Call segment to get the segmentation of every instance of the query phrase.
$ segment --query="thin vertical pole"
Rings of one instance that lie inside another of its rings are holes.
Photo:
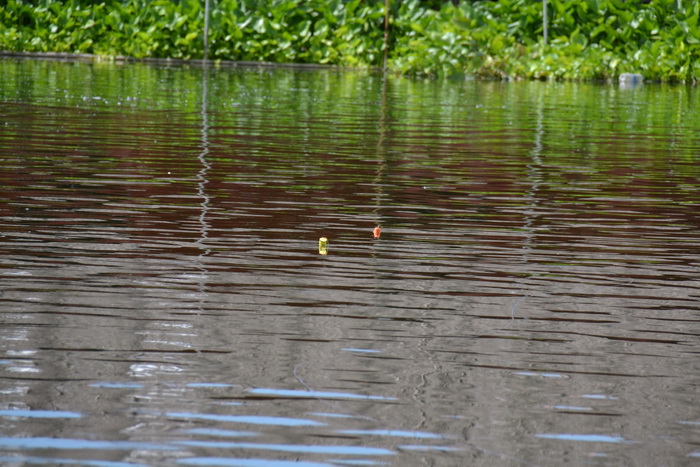
[[[204,56],[203,56],[205,63],[208,59],[208,42],[209,22],[210,0],[205,0],[205,11],[203,40],[204,44]]]
[[[547,6],[547,0],[543,0],[543,29],[544,43],[547,44],[548,42],[548,27]]]
[[[388,50],[389,21],[389,0],[385,0],[385,10],[384,33],[384,53],[383,66],[385,72],[387,70]]]

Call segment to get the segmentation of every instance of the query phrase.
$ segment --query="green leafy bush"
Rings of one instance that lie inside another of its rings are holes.
[[[400,73],[436,76],[473,74],[481,77],[538,79],[611,79],[624,72],[638,71],[651,80],[696,82],[700,77],[700,3],[674,0],[559,0],[548,0],[548,43],[544,43],[542,2],[538,0],[462,1],[458,6],[448,1],[391,0],[390,12],[389,69]],[[89,53],[98,55],[189,59],[203,57],[204,8],[202,0],[6,0],[7,6],[0,10],[0,48],[8,51]],[[385,0],[211,0],[209,58],[220,60],[265,61],[295,63],[318,63],[357,67],[383,66]]]

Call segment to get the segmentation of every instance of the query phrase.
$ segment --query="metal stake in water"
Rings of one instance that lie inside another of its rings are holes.
[[[204,47],[203,60],[206,62],[208,59],[208,40],[209,24],[210,0],[205,0],[205,16],[204,20],[203,43],[203,49]]]
[[[548,42],[548,28],[547,7],[547,0],[543,0],[543,32],[544,44],[546,45]]]

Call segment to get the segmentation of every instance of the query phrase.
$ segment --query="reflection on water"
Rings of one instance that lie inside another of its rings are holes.
[[[534,83],[431,82],[330,71],[273,71],[78,64],[3,60],[0,89],[0,463],[95,465],[561,465],[565,463],[604,465],[682,464],[698,456],[700,363],[700,257],[698,93],[695,89]],[[328,238],[327,255],[318,255],[320,237]]]

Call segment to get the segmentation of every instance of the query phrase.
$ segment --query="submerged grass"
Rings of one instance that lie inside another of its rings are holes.
[[[700,2],[677,0],[548,0],[548,42],[544,40],[542,1],[534,0],[464,1],[459,4],[408,0],[390,2],[390,40],[388,44],[388,68],[395,72],[414,75],[453,76],[472,75],[497,78],[610,80],[625,72],[640,72],[647,79],[675,82],[696,82],[700,77]],[[203,57],[204,2],[200,0],[9,0],[0,13],[0,49],[8,51],[87,53],[95,55],[190,59]],[[209,58],[216,60],[263,61],[282,63],[313,63],[357,67],[381,66],[384,52],[384,0],[212,0],[209,35]]]

